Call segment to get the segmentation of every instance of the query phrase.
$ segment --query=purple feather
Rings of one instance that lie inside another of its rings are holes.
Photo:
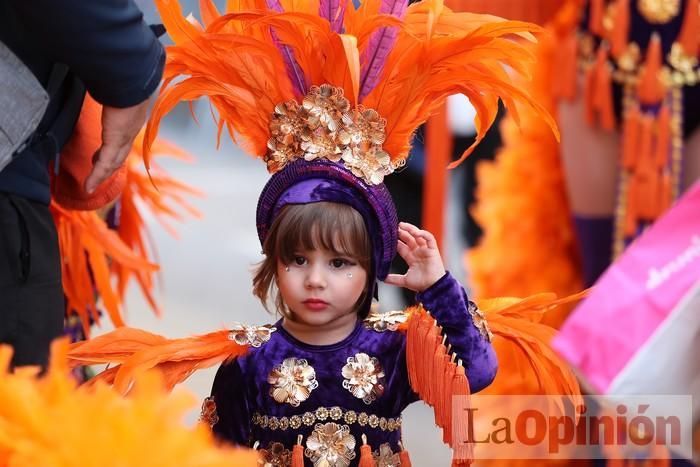
[[[319,6],[319,16],[328,20],[331,26],[331,30],[337,33],[343,33],[343,24],[346,2],[339,0],[321,0]]]
[[[287,45],[283,44],[273,29],[271,27],[270,31],[273,41],[280,52],[286,65],[287,73],[291,81],[297,96],[301,97],[305,95],[307,90],[306,78],[304,73],[294,56],[293,50]],[[280,13],[284,11],[282,6],[279,0],[266,0],[266,3],[269,9]]]
[[[368,45],[362,53],[361,61],[363,65],[360,82],[360,100],[367,96],[377,84],[387,58],[392,49],[399,30],[395,27],[382,27],[373,33],[370,39]],[[399,18],[403,17],[407,7],[407,0],[383,0],[378,13],[390,14]]]

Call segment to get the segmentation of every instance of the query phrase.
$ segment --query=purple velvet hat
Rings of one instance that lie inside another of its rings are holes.
[[[382,280],[386,278],[391,263],[395,255],[398,238],[398,222],[394,203],[389,192],[383,183],[373,185],[358,177],[340,163],[319,159],[310,162],[300,159],[287,165],[272,176],[264,188],[258,201],[256,221],[259,239],[262,245],[273,222],[282,207],[292,204],[305,204],[319,202],[331,202],[349,205],[359,212],[363,218],[372,243],[373,255],[373,265],[377,279]]]

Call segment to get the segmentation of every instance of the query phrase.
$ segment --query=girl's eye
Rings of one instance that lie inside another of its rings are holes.
[[[295,264],[300,266],[305,264],[306,263],[306,259],[304,257],[300,256],[296,256],[294,259]]]
[[[348,260],[337,258],[330,261],[333,268],[340,268],[344,266],[349,264]]]

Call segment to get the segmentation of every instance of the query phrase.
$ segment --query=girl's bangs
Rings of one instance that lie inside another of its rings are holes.
[[[280,223],[277,241],[276,249],[283,262],[288,263],[292,261],[295,255],[304,250],[323,249],[333,252],[339,256],[354,258],[362,262],[369,260],[369,254],[371,247],[363,219],[359,213],[350,206],[334,203],[320,202],[306,205],[292,205],[285,207],[284,211],[280,213]]]

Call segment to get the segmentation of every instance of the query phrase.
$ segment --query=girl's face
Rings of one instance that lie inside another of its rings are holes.
[[[354,259],[323,248],[297,251],[289,264],[285,264],[279,259],[277,263],[277,275],[278,289],[294,320],[300,323],[316,326],[331,324],[337,319],[357,311],[355,307],[367,284],[367,271]]]

